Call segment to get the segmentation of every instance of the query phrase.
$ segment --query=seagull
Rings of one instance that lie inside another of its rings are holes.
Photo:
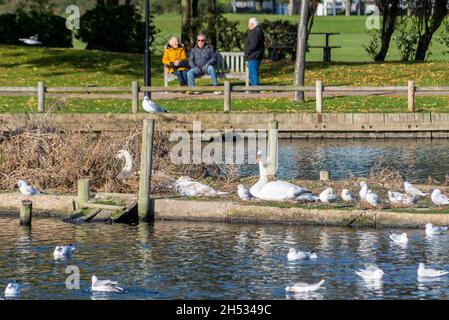
[[[361,181],[363,182],[360,182],[360,186],[362,187],[359,193],[360,197],[360,198],[362,201],[365,200],[368,190],[368,186],[366,182],[365,181]]]
[[[334,190],[332,188],[328,188],[326,189],[320,193],[319,198],[321,202],[326,203],[334,203],[338,201],[338,197],[334,194]]]
[[[314,291],[319,289],[320,287],[325,281],[323,278],[320,282],[314,284],[302,283],[296,283],[292,286],[287,286],[285,289],[286,291],[299,293],[308,292]]]
[[[435,278],[440,277],[449,273],[448,271],[439,270],[431,269],[426,269],[424,263],[419,263],[419,267],[417,271],[418,277],[421,278]]]
[[[211,187],[195,181],[190,178],[191,177],[182,176],[173,184],[174,188],[183,196],[211,196],[224,195],[229,193],[218,191]]]
[[[294,200],[300,202],[300,203],[313,202],[317,202],[319,201],[319,197],[316,196],[309,192],[305,193],[304,193],[295,198]]]
[[[317,259],[318,257],[315,251],[308,252],[298,251],[296,249],[292,248],[290,248],[288,253],[287,256],[288,261],[292,261],[304,259]]]
[[[167,112],[169,112],[166,110],[162,107],[158,105],[147,97],[146,95],[142,103],[142,106],[144,110],[150,113]]]
[[[131,154],[127,150],[123,149],[122,149],[117,152],[116,157],[117,159],[126,161],[125,162],[125,164],[121,171],[125,174],[132,174],[133,172],[133,162]]]
[[[296,200],[298,200],[303,194],[310,193],[307,189],[299,186],[291,186],[293,187],[289,187],[287,191],[287,199]],[[302,199],[304,199],[303,197]]]
[[[381,200],[379,196],[376,194],[371,191],[373,190],[368,190],[365,200],[371,205],[373,206],[377,206],[381,204]]]
[[[238,187],[238,194],[240,198],[240,199],[245,200],[250,200],[251,196],[252,197],[250,193],[248,188],[244,187],[242,184],[239,184]]]
[[[91,289],[92,291],[105,292],[115,292],[117,293],[122,292],[125,290],[122,288],[117,286],[118,283],[114,281],[108,280],[99,280],[94,274],[92,277],[92,284]]]
[[[406,244],[408,242],[408,238],[406,233],[398,234],[390,232],[390,238],[394,243],[401,244]]]
[[[56,247],[53,254],[55,259],[67,258],[68,257],[75,251],[75,247],[71,244],[70,244],[66,246],[56,246]]]
[[[392,204],[398,204],[411,205],[416,204],[417,200],[418,200],[418,196],[412,196],[407,194],[403,194],[398,192],[388,191],[388,195],[389,199]]]
[[[447,196],[443,194],[442,194],[440,189],[435,189],[432,193],[431,198],[432,202],[437,205],[440,206],[446,205],[449,204],[449,200]]]
[[[355,197],[353,193],[347,189],[343,189],[341,193],[341,195],[342,199],[346,202],[353,202],[355,201]]]
[[[32,45],[42,44],[42,42],[39,42],[38,39],[38,34],[35,35],[28,38],[19,38],[19,40],[27,44]]]
[[[7,286],[4,293],[5,297],[15,297],[21,294],[21,287],[19,283],[15,280],[7,285]]]
[[[448,227],[433,226],[431,223],[427,223],[426,225],[425,232],[427,236],[437,235],[441,235],[441,234],[445,233],[448,228]]]
[[[381,279],[384,274],[383,270],[374,265],[370,265],[365,269],[359,269],[354,272],[361,277],[366,280]]]
[[[413,196],[427,196],[428,194],[421,191],[415,187],[410,183],[406,181],[405,183],[404,181],[404,188],[406,193]]]
[[[38,195],[42,193],[41,192],[35,188],[29,185],[28,184],[27,182],[23,180],[19,180],[17,183],[19,187],[20,192],[24,195],[30,196],[34,195]]]

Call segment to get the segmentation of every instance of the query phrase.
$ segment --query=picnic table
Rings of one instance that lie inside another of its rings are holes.
[[[270,59],[274,61],[279,60],[279,55],[282,50],[286,50],[295,51],[296,49],[296,45],[284,44],[278,44],[276,33],[269,33],[270,38],[272,42],[268,48],[270,51]],[[341,48],[341,46],[330,46],[329,41],[330,36],[341,34],[334,32],[310,32],[311,35],[325,35],[325,44],[321,46],[317,45],[307,47],[310,48],[323,48],[323,62],[331,62],[332,57],[331,53],[333,49],[337,48]],[[296,44],[296,39],[297,33],[293,33],[283,33],[283,35],[291,36]]]

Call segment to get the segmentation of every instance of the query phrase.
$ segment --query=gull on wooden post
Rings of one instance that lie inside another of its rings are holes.
[[[151,100],[146,96],[145,96],[142,103],[142,106],[145,111],[149,113],[170,112],[168,111]]]

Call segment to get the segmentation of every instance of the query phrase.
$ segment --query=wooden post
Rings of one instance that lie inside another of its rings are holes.
[[[78,182],[78,190],[77,201],[79,206],[82,205],[88,201],[90,197],[90,179],[79,179]]]
[[[138,112],[139,102],[139,90],[138,81],[132,81],[132,113],[136,113]]]
[[[38,108],[38,112],[42,113],[45,112],[45,86],[43,81],[39,81],[37,86],[37,90]]]
[[[25,226],[31,226],[32,218],[32,202],[29,200],[23,200],[22,202],[21,200],[20,211],[20,225]]]
[[[317,80],[316,83],[316,112],[318,113],[322,113],[323,111],[323,85],[321,80]]]
[[[415,85],[414,81],[408,81],[408,112],[415,112]]]
[[[229,81],[224,81],[224,112],[227,113],[231,111],[231,86]]]
[[[268,172],[269,176],[275,177],[276,175],[277,170],[278,166],[278,122],[274,120],[275,121],[270,121],[268,124],[268,151],[267,156]]]
[[[155,121],[154,119],[145,119],[143,123],[142,141],[141,150],[141,163],[139,183],[138,208],[138,214],[140,220],[148,221],[152,219],[150,212],[150,203],[151,181],[152,161],[153,141]]]
[[[330,179],[330,175],[329,171],[323,170],[324,171],[320,171],[320,180],[323,181],[329,181]]]

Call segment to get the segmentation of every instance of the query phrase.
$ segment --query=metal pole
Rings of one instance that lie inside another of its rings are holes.
[[[145,40],[144,61],[144,83],[147,87],[151,86],[151,53],[149,49],[149,27],[150,5],[150,0],[146,0],[145,3]],[[146,92],[145,94],[148,98],[152,98],[150,92]]]

